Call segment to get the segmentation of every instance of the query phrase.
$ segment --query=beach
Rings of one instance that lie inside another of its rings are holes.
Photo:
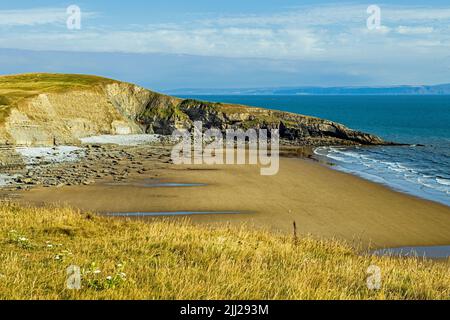
[[[331,146],[323,146],[315,150],[317,156],[324,158],[335,165],[334,169],[353,174],[374,182],[383,184],[400,191],[450,206],[450,126],[450,100],[448,96],[397,96],[393,95],[383,96],[319,96],[260,96],[256,95],[238,96],[195,96],[183,96],[189,98],[244,104],[308,115],[343,123],[351,128],[374,134],[386,140],[405,145],[382,147],[358,147],[348,148],[337,145]]]
[[[260,228],[277,233],[293,234],[295,220],[299,236],[310,235],[316,238],[333,238],[346,240],[353,246],[361,249],[410,246],[425,246],[446,245],[450,244],[450,207],[404,194],[349,174],[336,171],[326,165],[307,159],[281,157],[279,174],[272,176],[261,176],[258,165],[223,165],[219,166],[159,164],[148,171],[139,173],[130,173],[125,183],[104,179],[93,184],[50,188],[38,187],[26,192],[15,192],[16,200],[25,205],[43,205],[56,204],[104,214],[117,213],[208,212],[212,214],[181,215],[177,217],[147,217],[142,219],[188,219],[195,224],[220,225],[246,225],[250,228]]]

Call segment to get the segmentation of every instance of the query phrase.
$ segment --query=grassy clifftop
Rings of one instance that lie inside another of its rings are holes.
[[[78,89],[76,88],[87,89],[92,88],[92,86],[117,82],[114,80],[96,76],[88,75],[66,74],[54,74],[36,73],[34,74],[25,74],[0,76],[0,94],[6,96],[15,95],[25,97],[45,92],[58,92],[70,89]]]
[[[296,242],[292,237],[274,235],[261,231],[249,231],[245,229],[223,228],[215,229],[193,226],[187,223],[162,221],[153,223],[111,219],[65,209],[22,208],[16,205],[3,203],[0,210],[0,299],[448,299],[450,291],[449,265],[414,258],[400,259],[359,255],[347,245],[336,241],[320,241],[301,236]],[[80,266],[82,290],[70,290],[66,288],[67,268],[72,265]],[[381,269],[381,290],[369,290],[366,284],[367,270],[373,264]]]
[[[103,85],[113,83],[118,81],[100,77],[88,75],[62,74],[33,73],[31,74],[24,74],[0,76],[0,123],[8,114],[9,108],[24,99],[32,97],[42,93],[64,92],[69,90],[80,89],[90,90],[97,85]]]

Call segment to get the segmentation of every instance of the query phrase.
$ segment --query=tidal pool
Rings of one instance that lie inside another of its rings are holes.
[[[115,217],[144,217],[165,216],[174,216],[197,215],[203,215],[226,214],[239,214],[242,212],[234,211],[176,211],[174,212],[127,212],[111,213],[107,213],[106,216]]]
[[[435,259],[444,259],[450,257],[450,245],[448,246],[440,246],[418,247],[407,247],[393,248],[381,249],[373,251],[372,254],[383,256],[388,256],[411,257],[421,257]]]
[[[132,182],[128,183],[124,182],[126,183],[108,183],[108,185],[113,186],[130,186],[148,188],[168,188],[187,187],[200,187],[207,186],[207,184],[199,183],[176,183],[154,182]]]

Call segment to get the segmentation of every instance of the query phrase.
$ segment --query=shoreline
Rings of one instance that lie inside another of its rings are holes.
[[[428,175],[420,171],[420,168],[416,168],[410,164],[401,161],[397,159],[385,159],[369,158],[371,148],[378,150],[376,146],[363,147],[354,149],[336,146],[337,147],[319,147],[314,149],[314,157],[330,163],[333,169],[342,172],[347,173],[377,184],[385,186],[394,191],[444,205],[450,208],[449,195],[442,187],[446,188],[446,184],[441,183],[438,178],[446,179],[438,175],[435,180],[427,181],[426,178],[433,178],[433,174]],[[389,154],[391,150],[383,148],[382,153]],[[379,163],[382,167],[376,167]],[[408,176],[411,171],[413,174]]]
[[[282,156],[280,160],[280,173],[272,178],[259,176],[259,166],[176,166],[165,162],[154,164],[150,170],[140,173],[130,172],[125,181],[137,184],[124,185],[120,182],[103,178],[94,184],[51,188],[38,187],[26,192],[13,192],[20,197],[13,200],[22,204],[39,206],[52,204],[67,205],[84,210],[103,213],[114,212],[172,212],[176,211],[239,212],[239,214],[193,215],[187,218],[195,224],[217,225],[230,224],[246,224],[253,228],[292,234],[295,220],[300,235],[309,234],[318,238],[337,238],[345,240],[358,247],[377,249],[411,246],[433,246],[450,244],[450,232],[445,226],[450,224],[450,207],[396,191],[390,188],[332,168],[320,162]],[[141,187],[148,180],[175,184],[171,187]],[[177,184],[203,184],[200,186],[182,187]],[[169,219],[185,219],[186,215]],[[162,218],[144,218],[149,220]],[[144,167],[149,165],[144,161]]]
[[[294,158],[298,158],[304,160],[309,160],[321,165],[328,169],[329,169],[352,176],[359,179],[384,187],[390,190],[419,200],[428,201],[432,203],[437,204],[450,208],[450,206],[444,203],[437,200],[432,199],[423,197],[409,192],[396,188],[392,186],[387,183],[383,183],[372,180],[356,173],[343,170],[337,169],[338,164],[333,162],[327,157],[316,153],[315,150],[322,147],[299,147],[303,150],[301,152],[291,153],[288,152],[283,155],[280,151],[280,157]],[[410,146],[407,144],[394,144],[391,146]],[[364,146],[364,148],[372,148],[378,146]],[[332,147],[344,147],[342,146],[329,146]]]

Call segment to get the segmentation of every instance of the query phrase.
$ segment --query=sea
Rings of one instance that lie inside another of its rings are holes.
[[[267,96],[255,95],[251,96],[237,95],[189,95],[181,98],[193,98],[207,101],[235,103],[285,111],[327,119],[338,122],[354,129],[378,135],[388,141],[406,144],[408,146],[352,147],[324,147],[315,149],[316,156],[334,164],[332,167],[338,170],[356,175],[371,181],[385,185],[395,190],[450,206],[450,96],[427,95],[369,96],[334,96],[326,95],[322,96],[310,95],[284,96],[275,95]]]

